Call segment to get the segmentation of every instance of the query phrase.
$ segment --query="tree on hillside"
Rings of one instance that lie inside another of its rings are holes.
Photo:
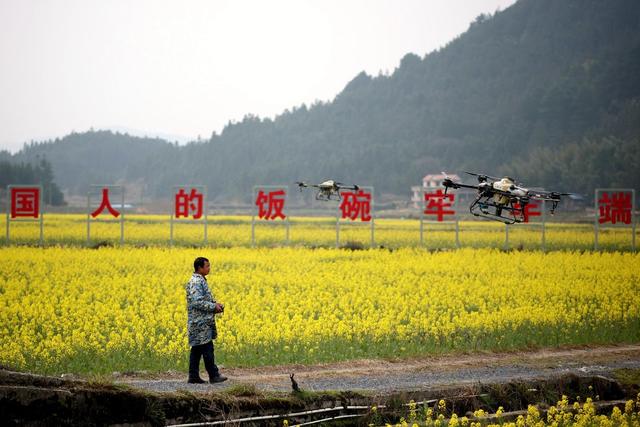
[[[16,164],[5,161],[0,161],[0,188],[6,189],[8,185],[35,184],[42,186],[42,193],[44,202],[50,205],[57,206],[66,204],[62,193],[55,182],[51,165],[45,158],[42,158],[39,163],[35,165],[22,163]]]

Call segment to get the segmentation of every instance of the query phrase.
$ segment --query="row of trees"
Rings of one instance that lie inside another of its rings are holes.
[[[43,199],[47,204],[57,206],[64,205],[65,202],[63,194],[58,186],[54,181],[54,177],[51,165],[45,158],[34,164],[28,163],[13,163],[6,160],[0,160],[0,189],[6,189],[8,185],[14,184],[28,184],[41,185],[43,190]]]

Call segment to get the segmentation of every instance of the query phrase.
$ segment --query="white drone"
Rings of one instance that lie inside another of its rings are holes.
[[[360,189],[358,185],[351,185],[351,186],[340,183],[333,180],[328,180],[318,184],[310,184],[303,182],[296,182],[301,192],[303,188],[312,187],[319,189],[316,194],[316,200],[320,200],[325,201],[333,200],[340,201],[342,198],[340,194],[340,190],[352,190],[356,191]]]

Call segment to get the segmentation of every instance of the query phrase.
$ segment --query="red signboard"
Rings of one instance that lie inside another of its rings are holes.
[[[435,193],[425,193],[424,198],[427,205],[424,211],[424,215],[433,215],[437,216],[437,221],[442,222],[445,216],[455,215],[455,210],[446,208],[452,208],[456,196],[452,193],[446,194],[439,188]]]
[[[176,218],[193,216],[194,219],[200,219],[203,214],[203,202],[204,204],[203,193],[198,192],[195,188],[191,189],[190,193],[186,193],[184,188],[180,188],[179,191],[175,196],[175,216]]]
[[[597,202],[598,204],[599,215],[598,222],[601,224],[606,223],[617,224],[615,223],[631,224],[632,220],[632,193],[623,191],[613,192],[604,191],[600,193],[600,197]]]
[[[286,194],[285,190],[270,191],[266,193],[260,189],[256,198],[255,203],[258,208],[258,217],[261,219],[270,220],[274,220],[277,218],[285,219],[287,217],[283,212]]]
[[[340,209],[342,213],[342,219],[348,218],[352,220],[360,219],[360,221],[365,222],[371,221],[372,218],[370,214],[371,210],[371,201],[372,197],[371,193],[366,192],[360,189],[358,192],[345,192],[341,193],[342,197],[342,201],[340,205]]]
[[[524,219],[524,223],[528,223],[531,217],[541,216],[542,212],[539,210],[540,206],[540,202],[536,201],[532,201],[527,203],[524,210],[523,215]],[[519,203],[515,203],[514,209],[521,210],[521,207]]]
[[[11,218],[24,217],[29,217],[38,218],[40,214],[40,189],[37,187],[11,187]]]
[[[102,188],[102,200],[100,206],[96,210],[91,213],[91,216],[95,218],[99,215],[106,209],[112,216],[117,218],[121,213],[113,208],[110,202],[109,197],[109,188]]]

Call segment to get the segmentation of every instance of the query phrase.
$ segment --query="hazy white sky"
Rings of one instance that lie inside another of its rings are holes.
[[[241,120],[245,114],[273,117],[288,108],[317,100],[332,100],[354,76],[363,70],[372,75],[394,70],[405,53],[413,52],[421,56],[442,46],[467,29],[470,22],[481,13],[491,13],[509,6],[516,0],[304,0],[236,1],[92,0],[0,0],[0,149],[18,150],[25,141],[47,139],[89,129],[122,128],[189,138],[208,138],[213,131],[220,132],[229,120]]]

